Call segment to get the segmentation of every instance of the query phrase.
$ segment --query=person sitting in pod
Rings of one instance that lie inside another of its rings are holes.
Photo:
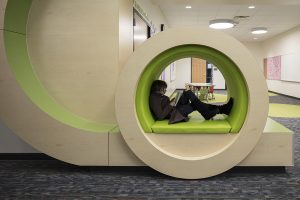
[[[175,101],[170,100],[170,98],[165,95],[167,87],[167,82],[160,80],[154,80],[151,86],[151,90],[149,100],[150,108],[153,115],[156,120],[160,120],[169,119],[169,124],[172,124],[178,122],[184,121],[188,121],[189,119],[188,115],[194,111],[198,111],[206,120],[210,120],[212,118],[217,114],[224,114],[229,115],[233,105],[233,98],[230,98],[227,104],[221,105],[217,105],[207,104],[200,101],[194,93],[190,90],[184,91],[175,105]]]

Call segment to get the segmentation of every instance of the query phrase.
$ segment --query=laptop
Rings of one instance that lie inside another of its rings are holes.
[[[175,102],[174,105],[176,106],[178,104],[179,100],[183,93],[183,90],[175,90],[169,97],[169,98],[171,102]]]

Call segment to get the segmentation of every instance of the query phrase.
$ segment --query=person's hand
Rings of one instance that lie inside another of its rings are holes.
[[[171,106],[175,106],[175,101],[171,101],[170,104]]]

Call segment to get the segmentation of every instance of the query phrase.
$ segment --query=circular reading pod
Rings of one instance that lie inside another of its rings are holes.
[[[213,176],[223,172],[235,166],[245,158],[256,145],[262,133],[266,122],[268,109],[268,100],[266,83],[258,64],[246,48],[237,40],[219,31],[197,28],[178,28],[167,30],[156,35],[148,40],[134,52],[125,65],[120,76],[116,93],[116,114],[121,133],[131,150],[146,164],[160,172],[175,177],[189,179],[203,178]],[[226,81],[230,95],[234,100],[234,105],[230,116],[226,119],[230,126],[230,130],[219,135],[214,126],[209,127],[209,131],[203,132],[199,131],[200,123],[193,132],[188,130],[196,127],[185,127],[183,131],[172,131],[172,127],[168,134],[157,133],[150,127],[155,123],[149,108],[149,97],[151,84],[169,64],[179,59],[188,57],[197,57],[205,59],[219,67]]]

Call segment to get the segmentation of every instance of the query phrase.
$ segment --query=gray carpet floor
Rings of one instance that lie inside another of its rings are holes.
[[[114,199],[123,200],[148,199],[205,199],[209,200],[214,199],[249,199],[253,200],[258,199],[282,199],[287,200],[300,199],[300,118],[272,118],[295,132],[295,166],[284,168],[258,167],[236,167],[224,173],[210,178],[199,180],[182,180],[166,176],[155,171],[148,167],[80,167],[68,164],[55,160],[0,160],[0,200],[5,199],[106,199],[110,200]],[[294,104],[299,106],[300,100],[295,99],[283,96],[270,97],[270,102]]]

